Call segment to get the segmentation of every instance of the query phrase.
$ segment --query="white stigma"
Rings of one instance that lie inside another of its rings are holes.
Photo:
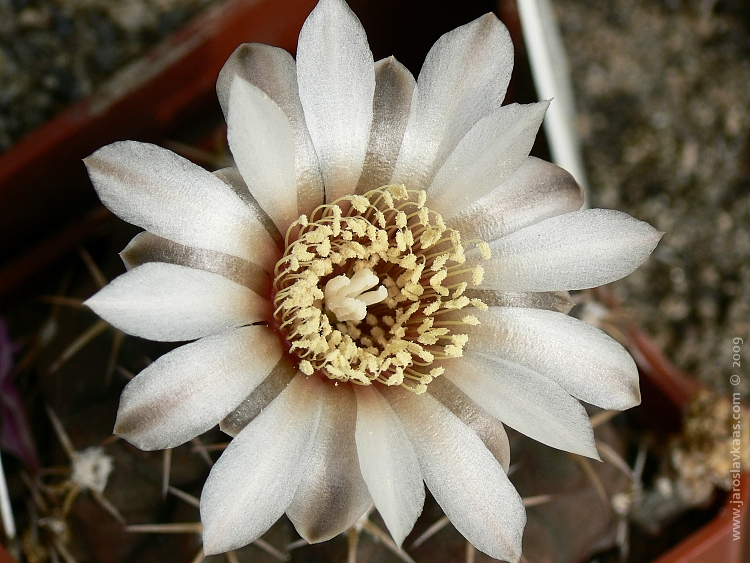
[[[333,278],[327,282],[324,291],[325,306],[334,314],[339,322],[350,321],[361,321],[367,316],[367,306],[380,302],[388,297],[388,290],[382,285],[374,291],[363,292],[376,286],[380,281],[370,268],[361,268],[349,279],[345,274]]]

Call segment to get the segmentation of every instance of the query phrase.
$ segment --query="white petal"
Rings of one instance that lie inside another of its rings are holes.
[[[321,0],[304,23],[299,37],[297,59],[299,91],[307,125],[320,162],[325,184],[327,203],[354,192],[362,169],[369,137],[375,83],[374,64],[364,31],[358,19],[343,0]]]
[[[489,193],[515,172],[528,155],[532,147],[549,102],[545,101],[526,105],[513,104],[501,107],[483,118],[464,136],[439,170],[428,189],[430,207],[445,217],[450,217]]]
[[[409,110],[415,85],[415,80],[409,71],[393,57],[378,61],[375,65],[376,82],[373,105],[373,116],[366,156],[356,192],[361,194],[387,184],[392,176],[409,116]]]
[[[635,270],[652,252],[663,234],[648,224],[619,211],[599,209],[590,209],[556,216],[525,228],[490,243],[493,257],[488,261],[481,261],[485,271],[482,287],[511,291],[559,291],[591,288],[618,280]]]
[[[481,551],[495,558],[516,562],[520,558],[522,535],[526,517],[522,501],[500,465],[473,431],[465,425],[438,401],[427,393],[418,396],[401,388],[386,388],[383,392],[403,423],[416,451],[425,482],[440,506],[458,531]]]
[[[217,93],[226,118],[229,112],[229,98],[231,85],[236,74],[261,90],[279,106],[288,119],[294,133],[298,214],[308,214],[318,206],[324,203],[324,186],[317,155],[311,140],[300,101],[297,81],[296,64],[292,56],[286,51],[277,47],[256,43],[247,43],[237,48],[226,62],[219,75],[217,82]]]
[[[233,327],[270,319],[270,305],[265,299],[250,289],[215,273],[167,263],[153,262],[141,265],[120,276],[84,303],[105,320],[117,328],[129,334],[157,341],[178,341],[195,339]]]
[[[230,413],[220,422],[220,429],[234,438],[243,429],[285,389],[298,371],[296,364],[289,355],[283,355],[265,379]]]
[[[269,373],[282,354],[282,346],[274,332],[263,325],[240,328],[187,344],[161,357],[132,380],[122,393],[114,432],[143,450],[155,450],[175,447],[209,430],[238,405]]]
[[[560,312],[568,314],[575,304],[571,298],[568,292],[508,292],[489,289],[475,289],[469,288],[463,294],[470,298],[478,298],[486,305],[490,307],[514,307],[546,309]]]
[[[582,321],[554,311],[535,309],[492,307],[488,312],[475,312],[481,324],[476,327],[467,327],[469,338],[467,349],[502,358],[529,368],[559,384],[570,394],[586,402],[607,409],[624,410],[640,403],[637,368],[632,358],[620,344],[598,329]]]
[[[489,242],[525,227],[554,216],[579,210],[583,204],[583,190],[568,172],[553,164],[533,157],[528,157],[515,172],[493,191],[475,202],[459,214],[445,219],[449,226],[458,230],[467,238],[477,238]]]
[[[403,426],[390,405],[374,387],[355,386],[357,409],[356,442],[361,471],[375,505],[386,524],[396,544],[400,546],[412,528],[423,507],[425,492],[417,456]]]
[[[285,246],[283,238],[278,228],[267,213],[253,196],[239,171],[236,167],[232,166],[217,170],[211,173],[227,185],[243,202],[248,207],[250,211],[263,226],[276,245],[280,252],[283,252]]]
[[[292,128],[286,116],[276,103],[263,92],[240,77],[236,75],[230,90],[228,125],[228,141],[237,166],[251,194],[272,219],[280,232],[285,233],[288,227],[298,216],[297,192],[295,166],[295,146]]]
[[[262,296],[271,296],[271,279],[268,273],[257,265],[237,257],[214,251],[185,246],[157,236],[147,231],[143,231],[134,237],[120,255],[128,270],[149,262],[164,262],[199,269],[218,274],[238,284],[246,286]]]
[[[489,356],[473,351],[467,352],[463,358],[451,363],[452,368],[447,370],[445,376],[488,412],[516,430],[540,442],[556,448],[596,459],[600,459],[594,441],[593,429],[585,409],[558,384],[530,369],[503,359]]]
[[[488,14],[442,36],[430,50],[418,78],[409,120],[392,182],[405,184],[411,189],[425,189],[436,172],[461,139],[481,118],[501,106],[513,66],[513,45],[507,29],[494,15]]]
[[[315,445],[313,441],[321,414],[321,392],[326,384],[316,377],[308,378],[298,374],[283,393],[234,438],[212,469],[203,489],[201,500],[201,520],[203,524],[203,549],[207,556],[239,548],[257,539],[280,518],[289,506],[303,476],[310,451]]]
[[[265,229],[231,189],[209,172],[170,151],[153,145],[131,141],[123,141],[108,145],[98,150],[84,160],[95,188],[103,204],[122,219],[160,236],[181,244],[217,251],[247,259],[267,269],[273,268],[279,254]]]
[[[311,543],[326,541],[348,529],[365,512],[372,502],[360,470],[354,434],[356,423],[356,402],[350,386],[333,386],[331,381],[326,381],[322,395],[323,405],[319,423],[301,482],[286,513],[301,536]]]
[[[508,437],[502,424],[498,418],[493,416],[448,379],[443,377],[438,377],[428,385],[428,392],[445,406],[467,426],[475,432],[507,473],[510,463],[510,447]],[[445,362],[446,374],[453,369],[454,362]]]

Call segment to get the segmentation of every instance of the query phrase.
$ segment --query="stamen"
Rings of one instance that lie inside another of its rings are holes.
[[[446,226],[441,216],[425,206],[426,192],[409,191],[403,186],[385,186],[362,195],[344,197],[330,204],[320,206],[291,225],[286,234],[286,251],[274,270],[274,316],[291,354],[297,357],[299,370],[308,376],[318,373],[336,381],[367,385],[377,382],[384,385],[399,385],[416,393],[424,392],[431,380],[443,373],[442,360],[461,356],[468,337],[461,328],[480,323],[474,315],[455,316],[455,312],[470,306],[487,309],[482,301],[464,296],[467,286],[480,284],[483,271],[479,266],[463,267],[465,246],[458,232]],[[468,241],[478,247],[483,258],[489,257],[489,248],[481,241]]]

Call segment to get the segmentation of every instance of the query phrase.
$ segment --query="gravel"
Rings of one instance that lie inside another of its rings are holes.
[[[6,150],[23,136],[49,119],[66,106],[85,97],[112,74],[187,21],[192,16],[219,0],[0,0],[0,152]]]

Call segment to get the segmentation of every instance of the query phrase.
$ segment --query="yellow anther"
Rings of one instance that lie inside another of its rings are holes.
[[[413,246],[414,242],[414,236],[412,230],[408,228],[404,230],[404,238],[408,247],[410,248]]]
[[[351,199],[351,203],[353,208],[360,213],[365,213],[365,212],[369,206],[369,199],[363,196],[358,195],[354,195]]]
[[[410,282],[413,284],[417,284],[421,278],[424,268],[424,263],[418,263],[414,268],[409,277]]]
[[[489,310],[488,309],[488,307],[484,302],[477,298],[473,298],[472,300],[471,298],[471,304],[475,307],[483,311]]]
[[[438,311],[442,305],[442,302],[440,298],[438,298],[424,309],[423,313],[428,316],[432,315]]]
[[[329,238],[325,238],[316,248],[318,255],[322,257],[328,257],[331,251],[331,243]]]
[[[479,249],[481,255],[483,259],[487,260],[490,259],[491,255],[491,250],[489,244],[483,241],[480,241],[477,245]]]
[[[426,228],[420,236],[419,241],[423,249],[428,249],[439,241],[441,233],[438,229]]]
[[[470,304],[471,300],[465,296],[460,296],[459,298],[450,300],[444,303],[444,307],[447,309],[451,309],[458,310]]]
[[[452,338],[451,339],[452,343],[458,346],[462,347],[467,343],[469,338],[467,334],[455,334],[450,337]]]
[[[452,344],[444,346],[444,351],[445,355],[449,358],[458,358],[463,356],[463,349],[460,347]]]
[[[471,315],[467,315],[461,319],[464,324],[475,326],[480,324],[480,321],[475,316]]]
[[[301,262],[306,262],[312,260],[315,256],[315,255],[307,251],[306,247],[301,245],[296,245],[292,251],[295,258],[296,258]]]
[[[342,213],[341,208],[337,205],[332,205],[333,219],[333,226],[332,224],[333,232],[333,236],[339,236],[341,229],[341,221]]]
[[[418,299],[422,296],[424,292],[424,288],[421,284],[408,282],[402,289],[402,294],[409,300],[413,301]]]
[[[417,259],[416,255],[412,254],[408,254],[399,259],[399,265],[403,268],[407,270],[411,270],[416,267]]]
[[[433,379],[443,374],[445,370],[444,367],[441,366],[433,368],[430,372],[430,375]]]
[[[472,283],[477,286],[481,284],[484,276],[484,268],[481,266],[477,266],[473,269],[472,278]]]
[[[385,220],[385,216],[379,209],[375,214],[375,219],[378,226],[382,229],[384,229],[387,225],[386,218]]]
[[[392,195],[394,199],[399,200],[407,199],[409,197],[408,192],[404,184],[399,185],[391,185],[387,186],[387,189]]]
[[[417,337],[417,341],[421,344],[426,345],[432,345],[436,344],[439,338],[439,335],[436,335],[431,332],[427,332],[423,334],[421,334]]]
[[[403,232],[397,230],[395,238],[396,243],[396,247],[399,253],[402,253],[406,251],[407,247]]]
[[[447,270],[440,270],[430,278],[429,284],[434,288],[439,287],[443,280],[444,281],[448,274]]]
[[[438,256],[434,259],[432,264],[430,268],[433,271],[438,271],[444,267],[449,257],[448,253],[445,253]]]
[[[456,298],[462,295],[467,288],[469,283],[465,282],[461,282],[454,291],[452,298]]]

